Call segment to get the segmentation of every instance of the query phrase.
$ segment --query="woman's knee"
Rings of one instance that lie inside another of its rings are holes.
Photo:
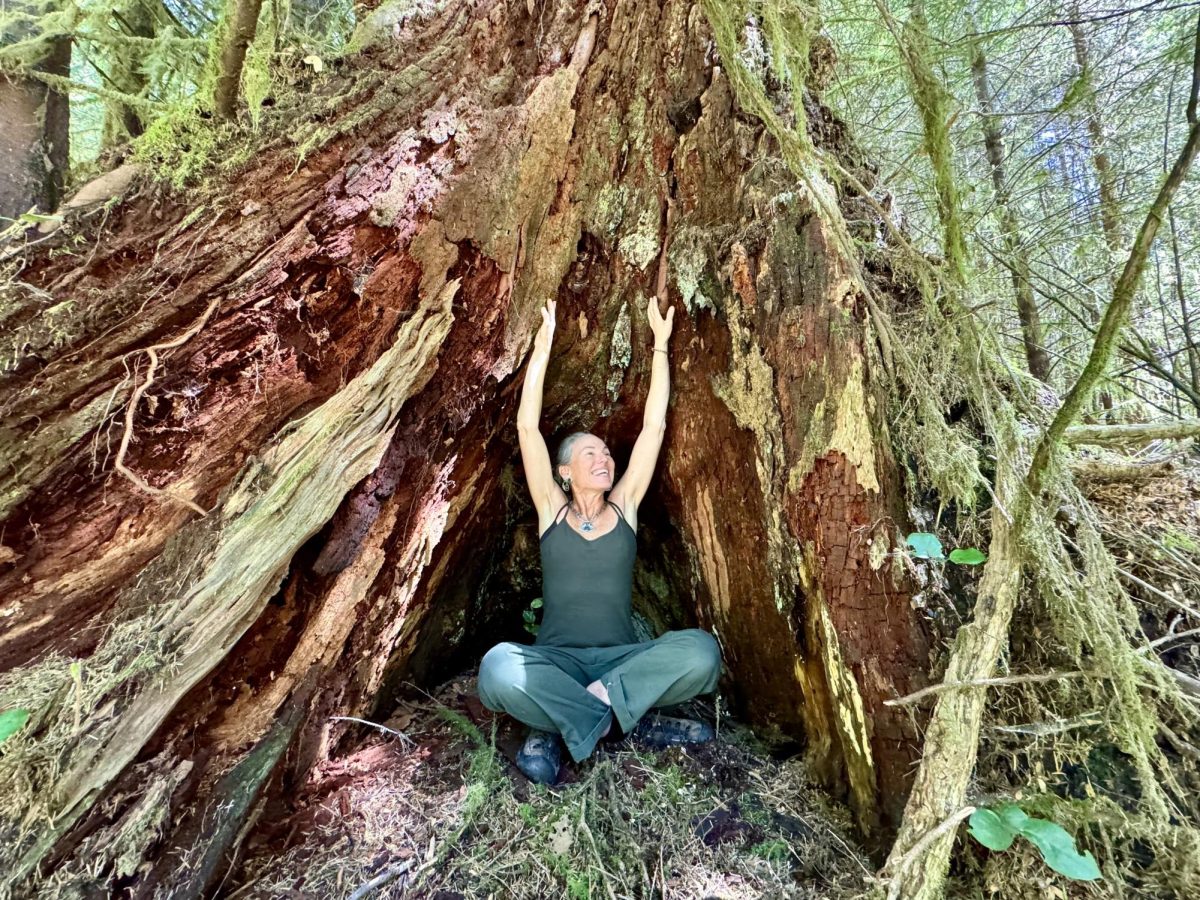
[[[494,708],[502,702],[505,696],[517,683],[522,677],[522,662],[517,645],[510,642],[502,642],[495,645],[486,652],[480,662],[477,683],[477,688],[481,699],[489,708]]]
[[[721,671],[722,663],[721,653],[719,644],[712,634],[701,629],[689,629],[693,635],[695,664],[697,668],[706,674],[710,674],[714,684]]]
[[[686,646],[688,660],[691,668],[701,680],[714,685],[720,674],[722,663],[720,647],[713,635],[703,629],[693,628],[680,630],[672,633],[673,642]]]

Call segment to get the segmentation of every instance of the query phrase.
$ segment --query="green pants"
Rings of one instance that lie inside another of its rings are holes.
[[[699,629],[669,631],[652,641],[607,647],[567,647],[499,642],[485,654],[479,666],[478,693],[483,705],[496,712],[506,712],[531,727],[561,734],[573,759],[578,763],[589,756],[613,715],[626,734],[651,707],[673,705],[715,689],[721,670],[720,647],[710,633]],[[587,685],[598,679],[607,689],[611,707],[585,689]]]

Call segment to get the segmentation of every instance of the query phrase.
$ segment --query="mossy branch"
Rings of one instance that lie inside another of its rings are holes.
[[[74,91],[85,92],[146,112],[155,112],[163,110],[163,105],[135,95],[111,89],[76,81],[66,77],[39,71],[27,72],[28,77],[43,82],[54,90],[64,94]]]
[[[1200,418],[1173,422],[1166,422],[1104,426],[1073,426],[1066,429],[1063,435],[1064,440],[1070,444],[1082,444],[1112,446],[1118,446],[1130,444],[1144,444],[1156,440],[1168,440],[1200,437]]]

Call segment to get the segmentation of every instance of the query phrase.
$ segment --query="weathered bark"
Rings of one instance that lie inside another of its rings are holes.
[[[143,200],[121,209],[93,253],[36,260],[7,334],[0,504],[5,547],[0,558],[0,666],[20,678],[50,649],[83,657],[83,670],[129,672],[94,702],[112,704],[65,738],[51,715],[26,729],[30,748],[63,737],[47,803],[55,821],[0,843],[11,881],[52,865],[69,874],[88,836],[120,830],[150,757],[157,785],[174,798],[204,796],[272,733],[308,683],[318,686],[290,743],[283,783],[302,777],[348,738],[331,714],[364,716],[389,705],[403,680],[427,680],[474,661],[496,640],[522,638],[520,610],[538,591],[536,525],[517,474],[515,412],[522,367],[545,298],[557,297],[561,322],[543,408],[555,434],[593,428],[627,453],[637,433],[650,364],[644,297],[661,289],[678,308],[672,345],[673,405],[656,485],[643,506],[636,609],[653,628],[701,626],[720,637],[735,714],[806,743],[814,770],[849,799],[865,832],[881,837],[897,822],[920,741],[914,720],[885,701],[923,687],[929,648],[901,569],[892,562],[905,519],[864,299],[820,201],[835,192],[802,193],[760,122],[740,109],[697,6],[687,1],[548,5],[534,42],[526,4],[495,1],[420,16],[377,10],[339,96],[274,112],[309,153],[303,166],[276,147],[230,181],[223,205],[194,218],[182,205],[156,220]],[[852,159],[839,124],[809,96],[810,139]],[[149,863],[196,846],[186,827],[171,820],[157,844],[137,844]],[[48,334],[46,312],[82,295],[89,300]],[[127,431],[124,463],[151,491],[113,469]]]

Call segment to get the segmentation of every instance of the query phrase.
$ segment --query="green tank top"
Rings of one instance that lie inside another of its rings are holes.
[[[633,566],[636,553],[636,535],[615,503],[608,502],[617,510],[619,519],[615,527],[600,537],[590,540],[583,537],[556,514],[555,520],[539,540],[543,577],[543,618],[534,645],[596,647],[638,643],[631,616],[631,595]]]

